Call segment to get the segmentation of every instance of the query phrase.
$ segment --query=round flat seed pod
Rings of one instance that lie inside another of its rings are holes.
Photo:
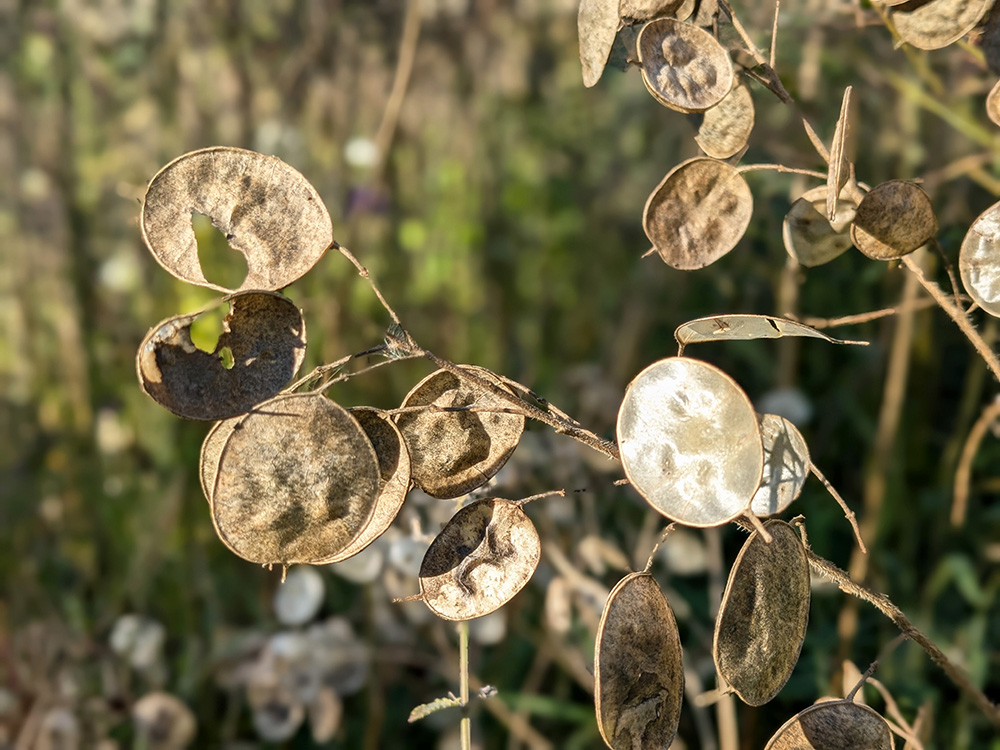
[[[225,445],[236,426],[240,421],[242,417],[235,417],[220,421],[213,425],[203,442],[200,453],[199,470],[199,475],[201,487],[206,498],[210,503],[215,484],[220,458]]]
[[[667,265],[680,270],[695,270],[711,264],[732,250],[744,234],[749,224],[753,208],[753,198],[749,186],[736,168],[724,162],[708,158],[695,158],[682,163],[668,173],[648,198],[643,213],[643,228],[657,252]]]
[[[199,420],[219,420],[245,413],[254,406],[277,394],[291,379],[302,363],[305,354],[306,336],[305,324],[299,309],[285,297],[271,292],[243,292],[226,297],[231,309],[223,322],[223,330],[213,354],[198,349],[191,340],[191,324],[201,313],[176,316],[163,321],[148,332],[138,350],[136,364],[138,379],[143,390],[159,404],[178,416]]]
[[[199,262],[197,242],[191,222],[192,212],[208,216],[215,227],[224,233],[231,247],[245,256],[248,272],[239,290],[258,289],[275,291],[290,284],[310,270],[333,242],[332,222],[319,194],[300,173],[276,157],[230,147],[214,147],[188,153],[169,163],[150,181],[141,210],[140,223],[143,240],[157,261],[178,279],[209,288],[231,291],[207,281]]]
[[[278,397],[262,404],[238,422],[222,450],[212,497],[213,522],[220,539],[241,558],[263,564],[311,563],[331,557],[349,545],[370,524],[379,488],[379,470],[377,457],[369,439],[356,420],[344,408],[317,394],[297,394]]]
[[[850,234],[853,243],[864,255],[877,260],[890,260],[899,258],[917,249],[936,235],[938,224],[929,199],[925,192],[915,184],[900,180],[890,180],[879,185],[866,194],[857,208]]]
[[[1000,80],[998,80],[989,93],[986,99],[985,109],[989,118],[995,125],[1000,126]]]
[[[692,24],[667,18],[660,18],[645,25],[639,34],[638,51],[643,81],[654,98],[668,108],[687,113],[704,111],[718,104],[732,90],[734,74],[731,59],[725,48],[708,32]]]
[[[713,647],[713,655],[718,672],[744,702],[757,707],[771,700],[787,682],[798,659],[807,626],[810,600],[810,583],[808,562],[803,544],[794,529],[782,520],[765,521],[765,527],[773,538],[769,544],[756,531],[748,538],[731,570],[716,622]]]
[[[959,269],[963,284],[967,292],[982,309],[993,316],[1000,317],[1000,201],[986,210],[974,221],[962,242],[959,257]]]
[[[785,418],[774,414],[758,415],[763,440],[764,456],[764,465],[761,483],[751,502],[751,511],[760,518],[782,512],[799,496],[809,474],[811,463],[807,444],[796,426]]]
[[[772,737],[764,750],[894,750],[895,743],[887,723],[879,714],[866,705],[840,700],[819,703],[805,709],[783,725]]]
[[[753,314],[725,314],[705,317],[686,322],[675,329],[674,337],[682,348],[690,344],[697,343],[719,341],[773,339],[789,336],[817,338],[836,344],[867,345],[867,342],[835,339],[817,329],[798,322],[778,317]]]
[[[641,572],[627,575],[612,590],[605,605],[596,636],[594,669],[595,687],[595,709],[599,729],[606,745],[614,750],[632,750],[636,748],[668,748],[675,737],[679,723],[684,689],[684,675],[681,643],[674,615],[659,586],[651,575]]]
[[[808,267],[815,267],[831,261],[842,254],[852,246],[849,228],[855,217],[857,205],[843,190],[838,200],[834,221],[830,221],[826,215],[827,191],[826,187],[818,187],[808,191],[793,203],[783,222],[782,235],[786,251],[802,265]]]
[[[890,17],[901,39],[915,47],[926,50],[942,48],[958,40],[974,28],[991,4],[991,0],[912,0],[895,6],[890,10]]]
[[[319,564],[337,563],[358,554],[386,531],[396,517],[404,501],[410,485],[410,459],[401,434],[394,422],[382,411],[366,407],[357,407],[349,410],[365,432],[374,447],[377,456],[380,476],[378,494],[372,519],[360,534],[340,552],[327,559],[321,560]]]
[[[536,529],[518,503],[501,499],[483,499],[464,507],[455,514],[429,546],[420,566],[419,581],[423,600],[431,610],[441,618],[454,621],[467,620],[483,616],[495,611],[512,599],[526,584],[536,569],[540,556],[540,542]]]
[[[589,88],[595,85],[602,75],[612,49],[619,26],[618,4],[617,0],[581,0],[578,13],[578,29],[580,58],[582,66],[584,85]]]
[[[618,10],[621,21],[628,24],[645,22],[660,17],[674,15],[677,9],[683,4],[683,0],[620,0]]]
[[[763,450],[759,424],[750,401],[733,379],[711,364],[685,357],[673,357],[651,364],[629,384],[617,418],[617,434],[623,467],[632,486],[662,515],[689,526],[708,527],[725,523],[746,511],[760,483],[763,466]]]
[[[402,407],[434,406],[448,408],[471,407],[466,411],[445,412],[428,409],[396,415],[396,422],[403,436],[410,455],[413,482],[431,497],[446,499],[465,494],[487,482],[505,463],[518,444],[524,427],[524,416],[487,410],[492,407],[500,410],[511,408],[483,389],[474,386],[445,370],[438,370],[422,380],[405,397]],[[469,371],[509,391],[493,374],[483,368],[463,366]]]
[[[754,125],[755,113],[752,96],[749,87],[744,80],[738,78],[728,95],[715,106],[705,111],[698,129],[695,139],[700,148],[709,156],[718,159],[726,159],[736,154],[746,146]]]

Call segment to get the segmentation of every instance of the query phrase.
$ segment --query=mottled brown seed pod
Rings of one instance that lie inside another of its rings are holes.
[[[895,4],[890,11],[890,17],[901,39],[917,48],[929,50],[942,48],[958,40],[973,29],[991,5],[991,0],[911,0],[903,3]]]
[[[742,78],[737,78],[732,89],[719,103],[702,114],[695,140],[704,153],[710,157],[718,159],[726,159],[738,153],[746,146],[754,126],[755,112],[750,88]]]
[[[928,196],[918,185],[900,180],[892,180],[880,184],[866,194],[857,208],[850,235],[853,243],[864,255],[877,260],[890,260],[899,258],[916,250],[935,236],[939,226]]]
[[[837,202],[837,210],[833,222],[826,216],[827,196],[827,187],[818,187],[808,191],[793,203],[783,221],[782,234],[784,245],[788,254],[800,264],[807,267],[816,267],[831,261],[845,252],[852,246],[849,230],[855,216],[857,205],[844,189]]]
[[[818,703],[805,709],[784,724],[772,737],[764,750],[893,750],[895,743],[887,723],[879,714],[867,706],[847,701],[836,700]]]
[[[643,81],[651,95],[664,106],[685,113],[702,112],[718,104],[731,91],[734,75],[731,59],[725,48],[709,33],[693,24],[666,18],[659,18],[645,25],[639,34],[638,51]]]

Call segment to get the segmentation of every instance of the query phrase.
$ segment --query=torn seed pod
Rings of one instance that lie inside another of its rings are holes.
[[[381,410],[365,407],[357,407],[349,410],[365,432],[372,444],[377,456],[380,475],[379,491],[371,521],[357,537],[341,551],[327,559],[321,560],[318,564],[338,563],[358,554],[384,533],[395,519],[404,501],[410,486],[410,459],[401,433],[393,421]]]
[[[746,145],[754,126],[755,112],[750,88],[742,78],[737,78],[732,89],[718,104],[703,113],[695,139],[698,145],[708,156],[718,159],[726,159],[740,152]]]
[[[611,750],[631,750],[635,748],[668,748],[675,737],[679,723],[684,689],[684,675],[681,643],[673,612],[654,578],[646,572],[627,575],[612,590],[605,605],[596,636],[594,668],[596,717],[602,738]]]
[[[782,236],[787,253],[802,265],[808,267],[820,266],[840,256],[852,246],[849,230],[855,216],[857,205],[846,189],[841,191],[834,220],[830,221],[826,215],[827,187],[817,187],[808,191],[793,203],[783,221]]]
[[[693,24],[661,17],[645,25],[639,34],[638,49],[642,77],[647,89],[656,100],[666,107],[685,113],[702,112],[718,104],[731,91],[734,74],[729,52],[709,33]]]
[[[695,270],[711,264],[732,250],[743,236],[749,224],[753,208],[753,196],[745,180],[736,168],[724,162],[708,158],[695,158],[682,163],[668,173],[648,198],[643,211],[643,228],[657,252],[667,265],[680,270]]]
[[[892,7],[889,15],[901,39],[915,47],[927,50],[942,48],[958,40],[973,29],[991,5],[991,0],[912,0]]]
[[[779,520],[770,520],[763,524],[773,539],[769,544],[756,531],[748,538],[731,570],[716,622],[713,646],[713,655],[718,672],[744,702],[754,706],[762,705],[776,696],[789,678],[798,659],[807,626],[810,601],[809,567],[804,546],[795,530],[788,524]]]
[[[405,397],[401,408],[426,406],[430,408],[398,414],[396,420],[410,455],[413,482],[427,494],[440,499],[454,498],[467,493],[487,482],[505,463],[518,444],[524,427],[524,415],[504,413],[510,406],[493,395],[446,370],[438,370],[419,382]],[[513,394],[496,376],[483,368],[464,365],[465,370]],[[456,410],[442,412],[433,407]]]
[[[526,584],[534,572],[540,557],[540,542],[536,529],[519,504],[510,500],[496,499],[483,499],[466,506],[457,512],[432,542],[421,563],[419,577],[422,599],[433,612],[443,619],[457,621],[473,619],[494,612],[513,598]]]
[[[685,357],[671,357],[652,364],[635,377],[627,389],[617,419],[617,434],[623,468],[632,486],[662,515],[688,526],[705,527],[723,524],[746,512],[763,476],[763,450],[759,423],[748,397],[732,378],[711,364]]]
[[[213,353],[199,350],[191,341],[191,325],[202,313],[180,315],[165,320],[149,331],[140,346],[136,358],[137,375],[142,389],[159,404],[178,416],[199,420],[220,420],[245,413],[258,404],[276,395],[292,378],[304,359],[306,343],[305,324],[300,310],[287,298],[272,292],[240,292],[224,299],[231,309],[223,321],[223,332]],[[227,352],[232,356],[232,365],[229,369],[223,359]]]
[[[764,750],[893,750],[895,743],[887,723],[877,712],[865,705],[839,700],[818,703],[803,710],[783,725],[770,739]]]
[[[602,75],[610,54],[619,27],[618,4],[617,0],[581,0],[578,13],[579,50],[583,73],[583,80],[585,87],[593,87]]]
[[[231,247],[245,256],[248,272],[239,290],[257,289],[275,291],[289,285],[310,270],[333,242],[332,223],[319,194],[300,173],[276,157],[231,147],[214,147],[185,154],[166,165],[150,182],[142,206],[140,221],[143,240],[155,258],[167,271],[180,280],[222,291],[233,291],[207,281],[199,261],[198,247],[191,220],[192,213],[204,214],[224,234]]]
[[[809,474],[811,463],[807,444],[799,431],[792,422],[776,414],[758,415],[763,440],[764,456],[764,465],[761,483],[751,502],[751,510],[758,518],[783,512],[799,495]]]
[[[836,339],[814,328],[798,322],[778,317],[753,314],[725,314],[705,317],[686,322],[675,329],[674,336],[681,348],[690,344],[715,341],[751,340],[780,338],[788,336],[817,338],[836,344],[867,345],[867,342]]]
[[[1000,201],[982,213],[972,224],[963,240],[959,255],[959,270],[964,287],[976,303],[985,311],[993,316],[1000,317]]]
[[[298,394],[277,397],[259,406],[238,423],[222,450],[211,504],[214,525],[221,540],[239,557],[262,564],[312,563],[335,555],[357,538],[371,520],[377,496],[379,476],[377,458],[371,442],[353,417],[343,408],[319,394]]]
[[[826,217],[831,223],[836,220],[838,211],[838,200],[842,189],[848,181],[854,159],[855,145],[855,135],[851,105],[852,86],[848,86],[845,90],[842,101],[842,105],[831,146],[826,191]]]
[[[915,184],[900,180],[892,180],[880,184],[866,194],[857,208],[850,234],[852,242],[864,255],[876,260],[890,260],[899,258],[916,250],[935,236],[938,229],[938,223],[929,199],[925,192]]]

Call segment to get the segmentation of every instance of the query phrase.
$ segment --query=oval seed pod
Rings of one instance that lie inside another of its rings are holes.
[[[589,88],[595,85],[602,75],[616,37],[619,25],[618,4],[617,0],[581,0],[578,12],[579,53],[582,66],[584,86]]]
[[[749,399],[732,378],[711,364],[685,357],[671,357],[652,364],[636,376],[628,386],[617,419],[617,434],[623,467],[632,486],[661,514],[688,526],[707,527],[725,523],[746,511],[760,483],[763,466],[763,450],[759,424]]]
[[[891,8],[890,17],[901,39],[917,48],[926,50],[942,48],[958,40],[974,28],[991,4],[991,0],[911,0]]]
[[[833,222],[826,216],[827,187],[817,187],[808,191],[793,203],[783,222],[782,234],[785,250],[803,266],[814,267],[824,264],[838,257],[852,246],[849,230],[856,213],[857,205],[847,190],[842,190],[837,203],[836,214]]]
[[[264,403],[239,421],[222,450],[211,504],[214,525],[221,540],[239,557],[262,564],[312,563],[333,556],[350,544],[372,519],[379,483],[378,461],[371,443],[355,419],[342,407],[318,394],[283,395]]]
[[[713,655],[718,672],[746,704],[758,706],[770,701],[787,682],[798,659],[808,622],[810,591],[809,567],[804,546],[795,530],[786,522],[771,519],[763,524],[773,538],[769,544],[756,531],[748,538],[731,570],[716,622],[713,646]]]
[[[659,255],[667,265],[680,270],[695,270],[711,264],[732,250],[744,234],[749,224],[753,208],[753,197],[748,185],[736,168],[724,162],[708,158],[695,158],[682,163],[668,173],[648,198],[643,211],[643,229]]]
[[[758,518],[783,512],[799,495],[809,474],[811,463],[807,444],[796,426],[786,418],[773,414],[758,415],[763,440],[764,456],[764,465],[761,483],[751,502],[751,510]]]
[[[857,208],[850,234],[853,243],[861,252],[870,258],[878,260],[890,260],[899,258],[917,249],[935,236],[939,227],[929,199],[925,192],[915,184],[900,180],[890,180],[879,185],[866,194]]]
[[[687,113],[704,111],[718,104],[731,91],[734,76],[732,63],[727,51],[711,34],[695,25],[667,18],[660,18],[645,25],[640,32],[637,44],[642,77],[647,89],[656,100],[668,108]]]
[[[330,564],[340,562],[354,556],[367,547],[386,531],[398,514],[410,486],[410,459],[401,434],[394,422],[381,410],[365,407],[357,407],[349,410],[365,432],[372,444],[378,459],[380,477],[379,490],[372,519],[359,535],[341,551],[327,559],[320,560],[317,564]]]
[[[844,700],[820,702],[803,710],[783,725],[770,739],[764,750],[894,750],[895,743],[887,723],[880,715],[868,706]]]
[[[962,242],[959,257],[959,268],[962,281],[967,292],[982,309],[993,316],[1000,317],[1000,201],[982,213],[972,224]]]
[[[502,499],[482,499],[459,510],[436,537],[427,550],[420,567],[419,580],[423,600],[431,610],[441,618],[456,621],[473,619],[494,612],[512,599],[526,584],[534,572],[540,557],[540,542],[536,529],[518,503]]]
[[[867,345],[867,342],[835,339],[819,330],[798,322],[778,317],[752,314],[725,314],[705,317],[686,322],[675,329],[674,336],[681,347],[696,343],[715,341],[770,339],[788,336],[817,338],[836,344]]]
[[[742,78],[737,78],[732,89],[718,104],[704,112],[695,139],[700,148],[710,157],[718,159],[726,159],[736,154],[746,146],[754,125],[755,112],[750,88]]]
[[[216,422],[210,430],[203,441],[200,453],[199,468],[199,476],[201,487],[206,498],[210,504],[215,484],[220,458],[226,443],[242,416]]]
[[[674,615],[658,584],[650,574],[642,572],[627,575],[612,590],[605,605],[596,636],[594,669],[595,687],[595,712],[602,738],[611,750],[632,750],[636,748],[667,748],[675,737],[679,723],[684,687],[684,675],[681,643]]]
[[[413,482],[431,497],[447,499],[465,494],[487,482],[503,466],[518,444],[524,427],[524,415],[505,413],[499,410],[511,408],[487,391],[474,386],[445,370],[438,370],[420,381],[405,397],[402,408],[432,405],[447,408],[470,407],[469,410],[445,412],[428,409],[398,414],[396,420],[409,452]],[[467,370],[505,390],[510,391],[497,377],[484,368],[463,366]],[[499,411],[487,411],[492,407]]]
[[[201,313],[181,315],[167,319],[149,331],[140,346],[136,358],[137,375],[142,389],[159,404],[178,416],[198,420],[219,420],[245,413],[258,404],[276,395],[292,378],[304,359],[306,342],[305,324],[300,310],[287,298],[271,292],[242,292],[226,297],[231,309],[223,321],[223,332],[213,353],[202,351],[193,344],[190,333],[192,323]],[[222,360],[227,351],[232,358],[231,368]]]

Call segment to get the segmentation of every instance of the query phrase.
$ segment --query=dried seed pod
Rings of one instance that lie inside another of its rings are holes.
[[[512,599],[526,584],[534,572],[540,557],[540,541],[534,526],[517,502],[500,499],[482,499],[459,510],[445,526],[428,548],[420,567],[419,580],[423,600],[431,610],[441,618],[455,621],[472,619],[494,612]]]
[[[818,187],[808,191],[793,203],[783,222],[782,235],[786,251],[802,265],[808,267],[815,267],[826,263],[841,255],[852,246],[849,228],[855,217],[857,205],[846,189],[842,191],[837,203],[836,215],[833,222],[826,217],[826,187]]]
[[[197,727],[194,714],[188,706],[175,696],[162,692],[153,692],[145,695],[132,705],[132,717],[135,728],[137,744],[155,750],[183,750],[191,745],[196,735]]]
[[[679,723],[684,687],[684,675],[681,643],[673,612],[654,578],[646,572],[627,575],[612,590],[605,605],[596,636],[594,669],[595,687],[595,710],[601,736],[611,750],[631,750],[635,748],[667,748],[675,737]]]
[[[844,92],[841,111],[837,122],[831,147],[826,192],[826,217],[831,223],[836,220],[838,211],[838,198],[850,175],[850,170],[854,159],[855,143],[851,102],[852,87],[848,86]]]
[[[645,25],[639,34],[638,49],[642,77],[647,89],[656,100],[668,108],[687,113],[704,111],[718,104],[731,90],[734,76],[732,63],[727,51],[711,34],[692,24],[661,17]]]
[[[742,78],[737,78],[732,89],[718,104],[704,112],[695,139],[700,148],[710,157],[718,159],[726,159],[736,154],[746,146],[754,125],[755,112],[750,88]]]
[[[618,10],[619,16],[622,22],[628,24],[645,22],[656,18],[673,15],[678,8],[683,4],[683,0],[620,0]]]
[[[402,408],[428,406],[432,408],[399,414],[395,419],[410,454],[413,483],[432,497],[445,499],[463,495],[487,482],[505,463],[518,444],[524,427],[524,415],[503,412],[511,407],[485,390],[475,386],[446,370],[438,370],[422,380],[408,393],[402,404]],[[466,370],[512,393],[496,376],[483,368],[464,366]],[[455,410],[439,412],[432,407]]]
[[[959,268],[962,281],[967,292],[982,309],[993,316],[1000,317],[1000,201],[982,213],[972,224],[962,242],[959,257]]]
[[[647,200],[643,214],[643,229],[659,255],[669,266],[681,270],[699,269],[713,263],[734,248],[748,227],[753,209],[753,197],[745,180],[736,168],[724,162],[708,158],[696,158],[681,163],[667,174]]]
[[[751,511],[758,517],[773,515],[782,512],[799,496],[809,474],[811,463],[807,444],[796,426],[785,418],[774,414],[758,415],[763,440],[764,456],[764,465],[761,483],[751,502]]]
[[[376,454],[365,432],[345,409],[317,393],[280,396],[262,404],[239,421],[222,450],[211,502],[214,526],[220,538],[237,556],[262,564],[312,563],[333,556],[350,544],[371,521],[377,496],[379,473]]]
[[[748,538],[731,570],[716,622],[713,646],[713,655],[718,672],[745,703],[758,706],[771,700],[787,682],[798,659],[807,626],[810,600],[809,566],[804,547],[795,529],[781,520],[768,520],[764,525],[773,538],[769,544],[756,531]]]
[[[818,703],[803,710],[783,725],[770,739],[764,750],[893,750],[895,746],[893,738],[887,723],[877,712],[867,706],[847,701],[838,700]]]
[[[206,498],[211,505],[211,496],[214,489],[220,457],[227,441],[241,419],[243,415],[216,422],[210,430],[203,441],[200,453],[199,470],[199,475],[201,487]]]
[[[890,17],[901,39],[915,47],[926,50],[942,48],[958,40],[974,28],[991,4],[991,0],[910,0],[891,8]]]
[[[157,261],[177,279],[223,291],[230,291],[207,280],[199,263],[197,243],[191,221],[192,212],[206,215],[225,236],[231,247],[245,256],[248,272],[239,290],[257,289],[275,291],[290,284],[310,270],[333,242],[332,223],[319,194],[300,173],[276,157],[230,147],[214,147],[184,154],[161,169],[149,184],[141,210],[140,223],[143,240]]]
[[[589,88],[595,85],[601,77],[609,57],[619,27],[618,0],[581,0],[578,13],[578,25],[580,60],[582,65],[584,85]]]
[[[617,419],[617,434],[623,467],[632,486],[660,513],[687,526],[705,527],[723,524],[746,511],[760,483],[763,466],[763,450],[759,424],[749,399],[732,378],[711,364],[685,357],[671,357],[652,364],[635,377],[627,389]]]
[[[1000,126],[1000,79],[992,88],[986,99],[985,106],[986,112],[989,118],[995,125]]]
[[[305,324],[299,309],[285,297],[271,292],[242,292],[226,297],[231,309],[223,322],[223,332],[213,353],[203,352],[192,343],[190,332],[192,323],[201,313],[181,315],[167,319],[148,332],[138,350],[136,361],[137,375],[142,389],[160,405],[181,417],[200,420],[219,420],[245,413],[255,405],[275,396],[291,379],[304,360],[306,341]],[[228,353],[232,359],[230,368],[222,357]]]
[[[792,336],[817,338],[836,344],[867,345],[868,342],[836,339],[810,326],[780,317],[750,314],[729,314],[708,316],[684,323],[675,330],[674,335],[681,348],[690,344],[713,341],[750,340],[765,338],[771,339]]]
[[[396,517],[404,501],[410,486],[410,459],[401,433],[393,421],[381,410],[364,407],[357,407],[349,410],[365,432],[373,446],[377,455],[380,475],[379,492],[371,521],[357,537],[340,552],[327,559],[321,560],[317,564],[330,564],[340,562],[354,556],[366,548],[386,531]]]
[[[852,242],[864,255],[877,260],[889,260],[899,258],[917,249],[935,236],[939,227],[929,199],[925,192],[915,184],[900,180],[892,180],[880,184],[866,194],[858,206],[850,234]]]

